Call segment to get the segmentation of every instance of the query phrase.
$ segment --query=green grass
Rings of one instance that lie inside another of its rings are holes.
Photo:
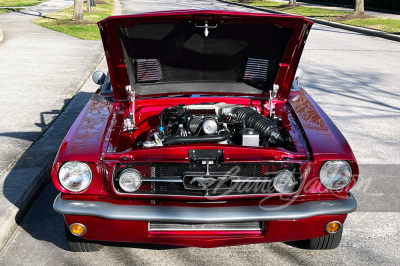
[[[400,34],[400,20],[388,18],[389,19],[379,18],[369,18],[365,19],[358,19],[348,20],[342,21],[342,23],[350,25],[368,28],[387,32],[391,33]]]
[[[15,10],[12,9],[8,9],[0,8],[0,14],[5,13],[11,12]]]
[[[282,2],[266,1],[249,1],[248,3],[255,6],[262,7],[288,13],[315,18],[330,20],[336,20],[341,17],[353,14],[350,12],[340,11],[309,7],[299,6],[294,6],[296,7],[286,5],[282,5]],[[233,1],[236,2],[238,1]]]
[[[90,13],[86,12],[86,2],[84,5],[84,21],[82,22],[72,20],[73,14],[73,7],[68,8],[58,12],[50,14],[44,17],[33,20],[36,24],[46,28],[64,33],[81,39],[90,40],[99,40],[101,39],[97,24],[95,23],[109,16],[114,15],[114,0],[104,0],[92,8]]]
[[[284,12],[291,13],[298,15],[315,18],[322,19],[331,20],[335,20],[341,17],[352,14],[350,12],[331,10],[313,8],[301,6],[297,6],[299,7],[292,7],[280,8],[279,10]]]
[[[0,14],[5,13],[16,11],[21,10],[21,8],[0,8]]]
[[[352,12],[341,11],[335,10],[330,10],[322,8],[309,7],[301,6],[294,6],[282,5],[282,2],[268,1],[249,1],[247,4],[274,10],[312,18],[321,19],[356,26],[378,30],[386,32],[400,34],[400,20],[394,19],[388,19],[373,17],[370,16],[366,18],[361,16],[359,18],[352,16]],[[235,0],[228,0],[234,2],[239,2],[241,1]]]
[[[34,6],[46,1],[49,1],[47,0],[0,0],[0,6],[3,7],[13,7],[30,6]]]

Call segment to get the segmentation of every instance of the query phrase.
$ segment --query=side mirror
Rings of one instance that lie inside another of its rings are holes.
[[[100,71],[96,71],[92,74],[92,78],[94,82],[95,83],[99,85],[102,85],[104,83],[106,76],[104,72]]]
[[[298,68],[295,74],[295,77],[293,81],[292,88],[291,90],[294,91],[299,91],[300,89],[300,81],[304,76],[304,71],[302,69]]]
[[[295,79],[297,82],[298,84],[300,80],[303,79],[304,75],[304,71],[300,68],[298,68],[295,74]]]

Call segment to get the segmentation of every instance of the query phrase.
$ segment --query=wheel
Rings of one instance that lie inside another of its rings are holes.
[[[325,250],[334,249],[338,247],[341,241],[343,229],[342,227],[337,233],[333,234],[331,234],[318,238],[311,239],[298,241],[289,242],[285,243],[291,246],[304,249],[319,250]]]
[[[71,251],[76,252],[93,252],[101,250],[103,246],[99,244],[91,242],[82,238],[76,236],[71,233],[66,223],[64,228],[65,230],[66,239],[69,247]]]

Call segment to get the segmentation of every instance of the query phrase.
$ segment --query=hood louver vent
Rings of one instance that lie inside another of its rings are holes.
[[[264,59],[260,59],[248,58],[244,76],[244,80],[253,81],[264,81],[264,83],[267,79],[268,67],[268,60]]]
[[[162,75],[160,63],[158,59],[138,59],[136,60],[137,64],[137,82],[141,83],[142,82],[153,82],[158,81],[162,79]]]

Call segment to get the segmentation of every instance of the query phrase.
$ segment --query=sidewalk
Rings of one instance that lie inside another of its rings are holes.
[[[355,9],[348,8],[331,6],[305,2],[299,1],[297,1],[298,4],[302,6],[309,7],[323,8],[325,9],[342,11],[353,12],[354,10]],[[399,19],[400,21],[400,15],[388,13],[373,11],[365,10],[365,14],[382,18],[388,18]],[[285,0],[270,0],[268,1],[281,2],[284,6],[284,4],[288,4],[289,1]]]
[[[0,146],[2,150],[0,157],[0,176],[31,144],[47,126],[76,91],[87,76],[103,55],[101,41],[86,41],[40,27],[31,21],[45,14],[57,11],[73,5],[73,0],[52,0],[41,4],[15,12],[7,13],[0,15],[0,24],[3,31],[4,39],[0,44],[0,112],[5,115],[0,118]]]
[[[4,39],[0,44],[0,111],[2,115],[0,119],[0,200],[0,251],[18,225],[24,214],[34,200],[45,180],[59,146],[73,121],[97,87],[91,80],[85,93],[78,92],[91,73],[101,60],[104,54],[101,41],[86,41],[34,25],[33,20],[46,14],[58,11],[73,5],[74,0],[50,0],[39,5],[18,11],[0,15],[0,22],[4,35]],[[45,134],[41,134],[68,103],[68,108],[64,112]],[[69,100],[76,94],[74,99],[70,104]]]

